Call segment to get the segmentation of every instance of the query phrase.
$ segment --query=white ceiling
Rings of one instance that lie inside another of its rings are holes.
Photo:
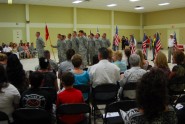
[[[128,0],[91,0],[89,1],[83,0],[84,2],[77,4],[73,4],[72,2],[76,0],[13,0],[13,4],[25,4],[42,5],[59,6],[73,7],[86,8],[100,9],[113,10],[124,11],[133,12],[137,12],[139,13],[157,11],[162,10],[166,10],[170,9],[177,8],[185,7],[185,0],[142,0],[135,2],[131,2]],[[143,10],[135,10],[134,7],[136,6],[144,6],[145,9]],[[163,6],[158,6],[159,3],[163,3],[165,2],[169,2],[170,4],[171,5]],[[113,3],[118,5],[115,7],[107,7],[106,5],[110,4],[114,4]],[[8,0],[0,0],[0,3],[7,3]]]

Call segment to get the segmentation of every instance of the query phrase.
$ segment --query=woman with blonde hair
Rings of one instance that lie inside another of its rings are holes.
[[[170,71],[170,69],[168,65],[167,58],[165,54],[163,52],[159,51],[154,61],[154,65],[158,68],[162,69],[166,76],[169,77]]]
[[[142,69],[147,70],[148,68],[149,62],[148,61],[144,59],[144,56],[141,50],[137,50],[136,53],[136,54],[140,56],[140,61],[141,59],[140,64],[140,66]]]
[[[122,61],[122,56],[123,56],[121,51],[117,50],[119,51],[115,51],[113,54],[113,58],[114,64],[118,66],[120,69],[120,73],[124,73],[127,69],[126,62],[124,61]]]
[[[109,62],[112,62],[113,61],[112,57],[113,59],[113,50],[111,48],[107,48],[108,52],[108,58]]]

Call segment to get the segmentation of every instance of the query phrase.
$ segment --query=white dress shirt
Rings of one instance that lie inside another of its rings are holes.
[[[174,39],[173,38],[169,38],[168,41],[168,47],[173,47],[174,45]]]
[[[89,70],[90,79],[92,84],[93,89],[94,88],[99,85],[109,83],[116,84],[118,80],[119,82],[120,78],[120,70],[116,65],[111,63],[107,60],[103,59],[105,60],[100,60],[98,64],[93,65]]]

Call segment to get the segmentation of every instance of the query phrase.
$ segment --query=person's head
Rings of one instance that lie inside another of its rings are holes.
[[[32,41],[31,46],[35,46],[34,45]]]
[[[73,55],[72,60],[71,58],[72,63],[75,68],[80,68],[80,67],[82,64],[82,56],[78,54],[74,54],[76,55]]]
[[[50,58],[50,51],[49,50],[45,50],[44,53],[44,57],[49,60]]]
[[[38,38],[40,36],[40,32],[36,32],[36,37]]]
[[[39,65],[41,69],[48,69],[49,67],[49,63],[48,59],[47,59],[43,57],[39,58]]]
[[[76,52],[72,49],[68,49],[66,53],[66,56],[67,60],[71,60],[72,57],[75,53]]]
[[[122,39],[125,39],[125,36],[122,36]]]
[[[73,31],[73,37],[76,37],[77,36],[77,32],[75,31]]]
[[[100,36],[100,34],[98,33],[96,33],[95,38],[97,38],[97,40]]]
[[[69,72],[66,72],[62,74],[62,78],[61,78],[63,86],[66,88],[67,87],[72,87],[75,81],[75,78],[73,73]]]
[[[163,52],[159,51],[154,61],[155,65],[159,68],[169,68],[168,65],[167,61],[167,57],[166,56]]]
[[[140,63],[140,67],[143,68],[143,63],[144,65],[143,60],[144,62],[144,56],[141,50],[137,50],[136,53],[136,54],[140,56],[140,61],[141,59]]]
[[[120,50],[116,51],[115,51],[113,55],[113,60],[116,61],[121,61],[122,59],[122,55],[123,57],[122,52],[123,51],[118,51]]]
[[[57,37],[59,39],[61,39],[61,34],[58,34]]]
[[[98,56],[99,60],[106,59],[108,59],[109,55],[108,49],[104,47],[100,48],[99,48],[98,52]]]
[[[93,38],[94,36],[94,34],[92,33],[90,33],[90,38]]]
[[[0,53],[0,63],[2,64],[6,64],[7,62],[8,57],[7,56],[6,54]]]
[[[29,80],[32,88],[39,88],[40,87],[42,83],[44,78],[42,73],[40,72],[32,72],[29,77]]]
[[[1,74],[0,79],[0,94],[2,91],[1,92],[2,89],[4,84],[7,83],[8,83],[8,81],[5,68],[1,65],[0,66],[0,76]]]
[[[168,103],[167,94],[167,89],[166,85],[167,83],[167,79],[163,71],[157,68],[152,68],[150,71],[143,75],[140,82],[138,84],[136,92],[136,100],[138,104],[138,107],[144,111],[144,115],[147,119],[152,121],[152,119],[153,119],[159,115],[160,113],[165,111],[165,108]]]
[[[131,54],[131,50],[128,48],[127,47],[124,51],[126,57],[129,58]]]
[[[180,50],[176,50],[173,54],[173,60],[172,58],[173,62],[174,63],[175,63],[179,65],[180,64],[185,64],[185,54]]]
[[[8,57],[7,64],[8,67],[13,68],[16,66],[17,68],[17,66],[21,66],[22,68],[22,65],[20,61],[17,56],[18,55],[12,54],[11,53]]]
[[[173,37],[173,34],[170,34],[170,38],[173,39],[174,35]]]
[[[84,31],[82,30],[79,31],[79,36],[83,36],[84,35]]]
[[[93,65],[94,65],[98,63],[99,62],[98,55],[94,55],[93,58],[92,66]]]
[[[108,52],[108,59],[111,63],[112,62],[113,54],[113,50],[111,48],[107,48]]]
[[[71,39],[71,35],[72,36],[70,32],[68,35],[68,39]]]
[[[106,33],[103,33],[102,38],[106,38]]]
[[[156,38],[156,34],[154,34],[153,37]]]
[[[129,62],[132,68],[133,67],[139,67],[140,65],[140,56],[136,54],[132,54],[129,58]]]

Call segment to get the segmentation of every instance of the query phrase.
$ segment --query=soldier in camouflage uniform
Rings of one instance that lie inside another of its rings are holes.
[[[111,44],[109,39],[106,38],[106,33],[103,33],[102,38],[102,47],[108,48],[108,46],[109,48]]]
[[[82,63],[83,68],[86,68],[87,64],[87,47],[88,49],[87,42],[88,42],[86,37],[84,35],[84,31],[82,30],[79,31],[79,37],[80,35],[79,40],[79,53],[82,57],[83,65]]]
[[[79,37],[78,39],[76,31],[73,32],[72,43],[72,49],[75,50],[76,55],[78,52],[79,54]]]
[[[72,37],[71,39],[72,36],[70,32],[68,35],[68,40],[66,40],[66,50],[73,48],[72,47]]]
[[[36,38],[37,36],[36,43],[36,49],[38,53],[38,58],[44,57],[44,49],[45,45],[44,41],[40,36],[40,32],[36,32]]]
[[[91,65],[93,62],[93,57],[95,54],[95,44],[94,35],[95,34],[91,33],[88,40],[88,49],[90,61]]]
[[[100,49],[102,46],[102,42],[100,38],[100,34],[98,32],[95,36],[95,54],[98,54],[99,47]]]
[[[65,36],[60,34],[57,35],[58,40],[57,41],[57,45],[55,46],[51,45],[51,47],[56,48],[57,48],[58,52],[58,56],[59,62],[60,63],[66,60],[65,57],[66,59],[65,55],[66,49],[66,44],[64,38],[65,40]]]

